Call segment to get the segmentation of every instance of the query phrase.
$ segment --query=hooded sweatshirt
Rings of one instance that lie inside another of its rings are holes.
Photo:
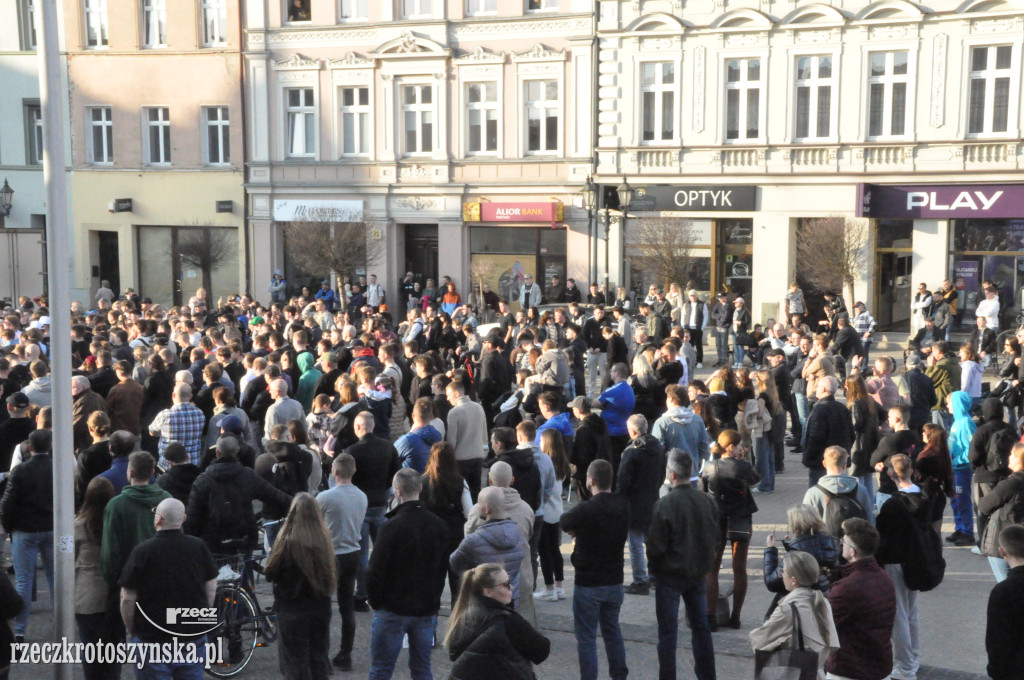
[[[101,554],[101,565],[103,576],[111,587],[117,586],[124,566],[132,550],[139,544],[155,534],[153,510],[164,499],[171,498],[171,494],[155,484],[127,486],[107,504],[104,514]]]
[[[51,379],[48,375],[43,377],[33,378],[31,381],[22,391],[29,399],[32,404],[41,407],[52,406]]]
[[[490,563],[501,564],[509,576],[512,583],[513,600],[517,609],[520,597],[520,567],[524,558],[529,552],[528,545],[515,521],[507,518],[490,520],[476,529],[473,533],[466,536],[450,558],[451,568],[460,575],[466,571],[481,564]]]
[[[702,463],[709,458],[709,442],[706,427],[702,419],[698,416],[688,407],[679,406],[669,410],[653,424],[651,435],[660,441],[666,452],[674,448],[678,448],[688,452],[693,460],[693,469],[695,473],[699,473]]]
[[[985,421],[977,430],[971,441],[968,457],[974,472],[973,482],[978,483],[996,484],[1009,475],[1008,458],[1012,444],[1020,438],[1014,434],[1014,428],[1004,422],[1004,410],[1001,401],[995,397],[989,397],[982,402],[982,415]],[[990,442],[996,437],[1000,437],[1002,450],[998,451],[1000,459],[1000,465],[994,469],[988,465]]]
[[[312,408],[312,401],[315,394],[316,386],[323,373],[315,368],[315,360],[310,352],[302,352],[297,359],[297,364],[301,373],[295,395],[295,399],[299,402],[306,413],[311,412]]]
[[[824,517],[826,508],[830,500],[828,496],[823,489],[827,490],[837,495],[847,494],[857,489],[855,500],[861,505],[866,514],[868,521],[874,523],[874,501],[866,488],[860,484],[857,478],[846,474],[827,475],[819,479],[818,483],[807,490],[803,499],[803,504],[812,506],[817,510],[820,516]]]
[[[977,429],[976,425],[970,414],[972,399],[968,393],[963,391],[954,391],[951,396],[951,402],[953,417],[953,422],[950,429],[948,443],[954,470],[966,470],[970,468],[970,464],[968,456],[971,441]]]
[[[422,474],[425,470],[432,445],[443,440],[443,436],[437,429],[430,425],[426,425],[415,429],[397,439],[395,445],[402,467],[412,468]]]

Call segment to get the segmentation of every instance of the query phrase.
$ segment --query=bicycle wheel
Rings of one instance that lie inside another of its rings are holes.
[[[219,625],[209,636],[219,649],[221,656],[220,663],[212,664],[208,671],[211,675],[221,678],[233,677],[247,665],[255,650],[260,626],[260,618],[257,614],[257,608],[248,592],[234,584],[218,585],[215,599]]]

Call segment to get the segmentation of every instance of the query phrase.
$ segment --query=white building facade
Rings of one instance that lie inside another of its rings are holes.
[[[868,230],[863,271],[854,291],[885,327],[905,331],[913,292],[920,281],[933,288],[949,277],[962,289],[960,322],[971,323],[981,281],[992,278],[1001,289],[1004,308],[1019,306],[1024,282],[1024,203],[1021,92],[1024,5],[996,0],[937,0],[925,6],[903,0],[810,2],[598,0],[599,115],[595,181],[615,185],[625,175],[638,190],[615,261],[623,264],[618,275],[638,286],[643,273],[629,271],[630,222],[654,215],[687,218],[698,233],[694,284],[706,292],[722,287],[749,296],[755,320],[778,316],[780,301],[799,270],[796,245],[801,220],[833,216],[864,220]]]

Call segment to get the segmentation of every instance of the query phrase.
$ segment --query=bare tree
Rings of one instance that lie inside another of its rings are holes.
[[[854,299],[854,283],[861,276],[868,263],[868,231],[864,222],[839,216],[800,220],[797,231],[797,268],[799,276],[809,284],[822,291],[846,292],[848,301]]]
[[[475,291],[470,295],[472,302],[478,309],[485,310],[485,304],[483,298],[483,289],[484,283],[492,277],[496,270],[496,265],[494,261],[487,257],[475,256],[472,261],[470,267],[470,273],[471,279],[479,293]]]
[[[210,295],[223,295],[231,291],[213,291],[211,273],[238,256],[237,230],[214,228],[204,225],[196,229],[179,230],[178,239],[178,250],[182,266],[189,266],[202,272],[203,286]]]
[[[353,275],[359,270],[368,270],[383,260],[386,248],[383,231],[383,227],[368,223],[341,220],[335,211],[329,209],[311,210],[304,220],[287,223],[284,227],[289,253],[296,266],[303,271],[319,277],[333,272],[340,276]]]
[[[655,281],[664,287],[673,282],[685,287],[690,274],[691,250],[697,239],[697,233],[690,221],[684,218],[656,217],[640,219],[634,222],[630,232],[629,244],[633,253],[629,258],[632,266],[654,277]]]

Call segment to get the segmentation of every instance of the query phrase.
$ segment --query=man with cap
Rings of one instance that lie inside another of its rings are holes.
[[[708,324],[710,316],[707,304],[699,300],[697,290],[691,289],[687,292],[687,301],[682,304],[681,318],[681,325],[690,331],[691,343],[696,351],[696,368],[703,368],[703,334]]]
[[[286,301],[287,294],[286,290],[287,286],[286,282],[280,269],[276,269],[273,274],[271,281],[268,287],[268,291],[270,294],[271,302],[280,302],[282,303]]]
[[[329,279],[324,279],[321,283],[321,288],[316,292],[314,300],[319,301],[324,301],[328,311],[333,313],[336,301],[335,292],[331,288]]]
[[[189,462],[187,453],[182,445],[177,442],[172,442],[164,451],[164,460],[171,466],[156,479],[156,484],[169,493],[184,504],[188,502],[192,487],[201,472],[200,467]]]
[[[863,366],[869,365],[869,354],[873,333],[877,326],[877,322],[867,309],[863,302],[857,300],[853,307],[854,313],[853,328],[860,336],[863,347]]]
[[[711,318],[715,324],[714,331],[717,354],[717,361],[714,367],[724,366],[728,359],[728,334],[731,318],[731,309],[727,303],[728,297],[727,293],[723,291],[718,293],[715,303],[710,311]]]
[[[16,392],[6,398],[6,410],[9,417],[0,424],[0,478],[10,470],[12,456],[16,446],[26,440],[30,433],[36,429],[33,419],[29,417],[30,399],[22,392]]]
[[[744,345],[748,337],[751,321],[751,316],[749,311],[746,307],[744,298],[740,297],[736,297],[733,301],[733,309],[731,315],[731,321],[730,330],[732,337],[734,357],[734,367],[738,368],[743,365],[745,348]]]
[[[532,274],[526,274],[519,291],[519,299],[521,306],[524,310],[532,307],[536,307],[540,305],[542,301],[542,292],[540,287],[533,279]]]
[[[238,442],[239,448],[237,458],[242,465],[249,468],[253,468],[258,454],[252,445],[247,442],[246,436],[247,422],[237,415],[231,414],[219,420],[215,417],[209,424],[209,428],[215,435],[213,442],[204,452],[199,465],[200,470],[205,471],[216,458],[217,444],[221,438],[233,438]]]

